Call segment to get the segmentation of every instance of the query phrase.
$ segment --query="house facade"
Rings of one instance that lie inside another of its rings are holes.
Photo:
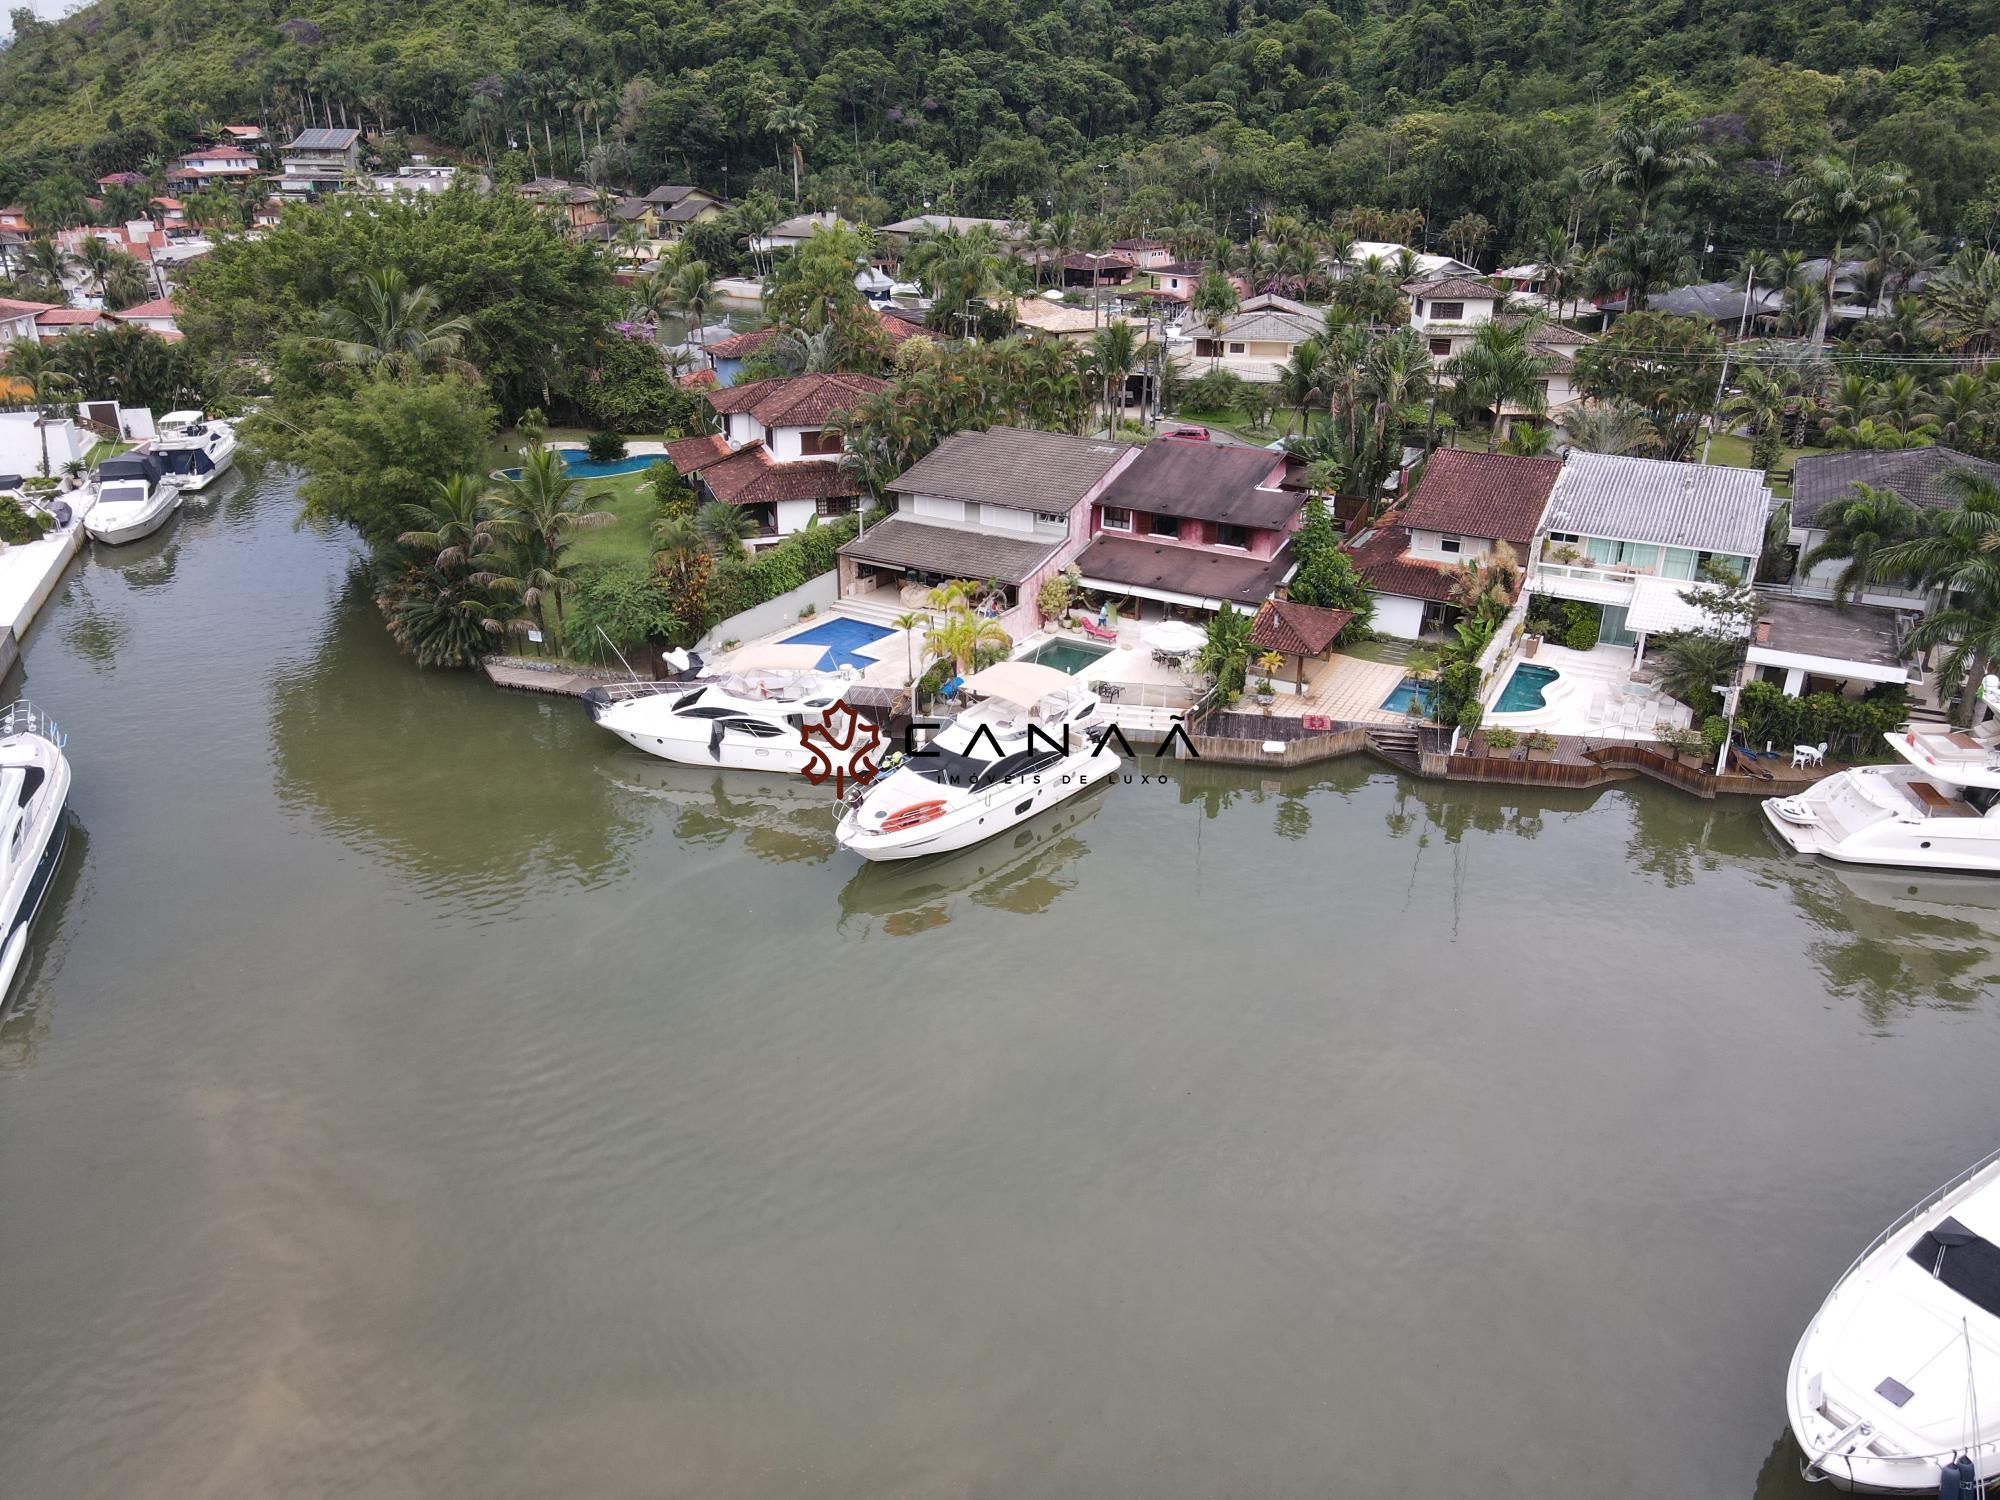
[[[1287,469],[1284,455],[1259,449],[1165,439],[1146,446],[1092,502],[1088,523],[1090,542],[1078,559],[1084,588],[1118,602],[1127,618],[1175,612],[1213,612],[1225,604],[1252,610],[1288,581],[1296,565],[1289,538],[1299,525],[1305,496],[1281,486]]]
[[[157,298],[109,314],[117,322],[137,327],[165,338],[171,342],[179,340],[182,335],[177,323],[177,308],[170,298]]]
[[[751,546],[768,545],[804,529],[816,518],[830,519],[852,514],[859,502],[861,489],[841,463],[842,444],[823,430],[832,416],[886,387],[885,382],[868,376],[808,374],[747,384],[707,394],[723,428],[719,434],[678,440],[666,446],[668,462],[694,485],[703,503],[719,502],[743,508],[757,524]]]
[[[294,199],[317,197],[340,190],[360,172],[360,131],[351,128],[339,129],[312,128],[302,131],[280,151],[281,171],[273,185],[281,196]]]
[[[1570,454],[1552,494],[1529,561],[1528,586],[1535,592],[1602,605],[1601,643],[1644,645],[1648,634],[1699,627],[1707,620],[1680,596],[1712,566],[1746,582],[1753,576],[1774,502],[1761,470],[1578,452]]]
[[[1432,454],[1416,487],[1395,522],[1362,541],[1353,553],[1354,562],[1376,593],[1375,630],[1400,638],[1417,639],[1443,628],[1457,611],[1453,596],[1460,564],[1490,561],[1502,547],[1525,570],[1544,513],[1564,468],[1562,460],[1481,453],[1445,448]]]
[[[37,319],[44,313],[55,310],[53,305],[16,299],[0,298],[0,350],[14,343],[40,343]]]
[[[247,182],[262,176],[262,166],[256,154],[233,144],[223,144],[197,149],[183,154],[163,176],[178,191],[206,188],[222,184]]]
[[[2000,483],[2000,465],[1944,446],[1905,449],[1839,451],[1801,456],[1795,463],[1788,539],[1801,561],[1828,538],[1828,511],[1853,494],[1856,484],[1893,493],[1906,504],[1922,511],[1954,508],[1961,498],[1953,475],[1972,474]],[[1819,563],[1808,573],[1796,570],[1788,586],[1792,593],[1831,601],[1844,562],[1832,560]],[[1868,582],[1852,596],[1854,602],[1908,610],[1926,607],[1923,593],[1888,583]]]
[[[1140,273],[1148,273],[1175,262],[1176,258],[1170,245],[1161,240],[1145,237],[1135,237],[1115,240],[1111,244],[1110,251],[1131,263]]]
[[[1037,596],[1043,581],[1075,560],[1087,545],[1094,502],[1142,450],[1123,443],[1004,427],[956,433],[891,484],[897,511],[840,549],[838,584],[840,597],[903,605],[918,603],[927,589],[956,578],[989,585],[1003,601],[997,621],[1017,641],[1041,625]]]
[[[1181,353],[1179,361],[1190,374],[1200,374],[1204,368],[1224,368],[1252,382],[1274,383],[1281,367],[1291,359],[1299,344],[1325,335],[1324,313],[1307,305],[1271,294],[1264,294],[1244,301],[1236,312],[1222,321],[1219,330],[1212,330],[1205,321],[1195,321],[1192,353]]]
[[[1507,326],[1518,322],[1520,315],[1501,311],[1508,295],[1481,279],[1455,276],[1436,280],[1412,280],[1401,287],[1409,299],[1409,325],[1422,340],[1436,368],[1469,348],[1483,326],[1496,322]],[[1529,339],[1531,349],[1547,361],[1548,372],[1540,381],[1544,414],[1559,414],[1573,406],[1580,397],[1574,367],[1577,352],[1595,341],[1591,336],[1557,323],[1543,322],[1534,328]],[[1499,414],[1502,420],[1531,415],[1531,407],[1509,402]],[[1447,389],[1453,381],[1439,370],[1438,383]]]

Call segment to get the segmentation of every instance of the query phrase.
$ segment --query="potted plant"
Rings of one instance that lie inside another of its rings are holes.
[[[1271,679],[1281,671],[1283,666],[1283,656],[1275,651],[1267,650],[1256,657],[1254,663],[1260,675],[1258,690],[1261,701],[1269,703],[1274,690]]]
[[[1255,685],[1255,691],[1257,700],[1268,712],[1275,700],[1275,692],[1272,682],[1267,678],[1260,678]]]
[[[1516,732],[1508,728],[1503,727],[1484,731],[1484,737],[1487,754],[1503,758],[1516,747],[1518,740]]]
[[[1528,735],[1525,740],[1527,759],[1541,761],[1549,760],[1557,744],[1555,737],[1540,730]]]
[[[1654,726],[1655,737],[1667,754],[1684,764],[1699,765],[1706,742],[1698,730],[1662,720]]]
[[[1542,635],[1530,632],[1522,637],[1522,652],[1524,657],[1529,658],[1535,657],[1544,639]]]
[[[1464,752],[1476,757],[1483,757],[1486,753],[1486,739],[1482,731],[1484,708],[1475,698],[1468,701],[1461,707],[1456,722]]]
[[[1549,550],[1548,556],[1555,562],[1562,565],[1572,565],[1579,561],[1582,553],[1574,546],[1566,543],[1553,545]]]
[[[797,618],[802,621],[812,618],[816,613],[816,606],[808,602],[799,609]]]

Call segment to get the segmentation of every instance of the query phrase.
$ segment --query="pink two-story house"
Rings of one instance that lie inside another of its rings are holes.
[[[1078,560],[1084,588],[1122,602],[1121,612],[1129,619],[1189,610],[1216,611],[1224,603],[1252,610],[1288,581],[1296,565],[1289,538],[1300,524],[1305,495],[1281,487],[1286,471],[1285,455],[1268,450],[1165,439],[1151,444],[1108,486],[1092,507],[1092,540]]]

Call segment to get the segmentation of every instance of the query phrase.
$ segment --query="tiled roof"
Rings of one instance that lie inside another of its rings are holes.
[[[708,397],[716,412],[726,414],[746,412],[767,429],[782,427],[822,427],[834,412],[851,408],[870,395],[887,388],[887,382],[874,377],[848,374],[807,374],[753,382],[716,391]]]
[[[1070,252],[1063,257],[1061,263],[1064,270],[1087,273],[1095,269],[1100,272],[1121,270],[1130,271],[1135,269],[1134,263],[1120,256],[1108,254],[1095,256],[1082,252]]]
[[[104,315],[97,310],[51,306],[37,315],[37,323],[45,326],[76,325],[87,326],[95,323]]]
[[[1235,314],[1224,320],[1222,336],[1223,340],[1296,343],[1326,335],[1323,319],[1278,311],[1261,309]]]
[[[1407,557],[1410,533],[1404,526],[1383,529],[1350,553],[1354,564],[1376,592],[1389,595],[1439,601],[1450,601],[1452,580],[1442,565]]]
[[[879,523],[839,549],[843,557],[953,577],[1020,583],[1029,577],[1061,546],[1060,540],[1038,541],[956,527],[927,524],[898,515]]]
[[[1427,300],[1500,300],[1505,294],[1484,281],[1465,276],[1454,275],[1432,280],[1417,279],[1402,284],[1401,289],[1404,293]]]
[[[0,316],[8,319],[30,316],[38,317],[44,313],[56,310],[57,305],[9,298],[0,298]]]
[[[713,358],[732,359],[744,359],[759,350],[780,331],[774,324],[735,334],[731,337],[708,345],[707,351]]]
[[[157,298],[113,312],[112,316],[123,319],[142,318],[172,318],[177,316],[177,307],[170,298]]]
[[[996,427],[987,431],[959,431],[890,484],[893,491],[1056,512],[1071,509],[1132,450],[1129,444],[1009,427]]]
[[[671,441],[665,444],[665,456],[680,475],[686,476],[726,457],[731,451],[724,439],[716,435],[702,435]]]
[[[751,443],[702,469],[701,480],[716,500],[731,504],[771,503],[775,501],[850,497],[860,493],[852,477],[835,462],[815,459],[782,464],[772,459],[761,443]]]
[[[1863,450],[1807,455],[1795,461],[1791,518],[1794,527],[1809,527],[1821,509],[1845,497],[1856,482],[1895,492],[1906,504],[1925,509],[1944,509],[1956,507],[1961,500],[1949,477],[1955,472],[1970,471],[2000,483],[2000,464],[1966,455],[1946,446],[1890,450]]]
[[[1528,458],[1442,448],[1433,453],[1401,519],[1409,528],[1505,541],[1523,550],[1531,543],[1551,493],[1563,471],[1563,461],[1550,458]]]
[[[1271,599],[1262,604],[1252,626],[1248,639],[1250,647],[1297,655],[1316,656],[1327,650],[1353,617],[1350,611],[1308,605],[1291,601]]]
[[[657,186],[644,195],[644,201],[655,204],[670,204],[678,202],[690,195],[703,191],[691,185],[663,184]]]
[[[1278,489],[1273,476],[1282,477],[1285,456],[1262,449],[1209,443],[1161,441],[1148,445],[1118,475],[1099,498],[1099,505],[1269,529],[1283,528],[1302,507],[1302,495]],[[1269,480],[1272,488],[1260,488]]]
[[[1076,559],[1087,586],[1142,588],[1199,599],[1254,605],[1268,598],[1289,576],[1297,560],[1289,544],[1268,560],[1186,546],[1098,535]]]
[[[1543,523],[1546,530],[1754,557],[1760,553],[1773,499],[1760,470],[1591,453],[1573,453],[1565,464]]]

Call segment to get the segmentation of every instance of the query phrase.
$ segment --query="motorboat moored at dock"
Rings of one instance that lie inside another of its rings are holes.
[[[21,966],[26,949],[30,925],[45,896],[67,838],[67,800],[72,776],[64,751],[65,740],[57,726],[32,704],[20,699],[0,712],[0,808],[4,808],[5,827],[0,829],[0,923],[4,923],[4,943],[0,943],[0,1000],[5,996]]]
[[[825,650],[820,646],[776,644],[748,647],[735,653],[717,675],[688,682],[593,688],[582,696],[593,722],[647,753],[686,765],[804,773],[817,757],[801,731],[822,723],[839,702],[843,678],[816,670]]]
[[[159,423],[157,435],[148,450],[160,460],[163,471],[177,482],[184,493],[195,493],[205,489],[222,477],[232,465],[239,441],[232,424],[191,410],[168,413]]]
[[[181,503],[182,491],[179,482],[165,471],[159,459],[150,453],[130,452],[105,459],[98,467],[94,500],[84,513],[84,528],[93,539],[109,546],[140,540],[161,528]]]

